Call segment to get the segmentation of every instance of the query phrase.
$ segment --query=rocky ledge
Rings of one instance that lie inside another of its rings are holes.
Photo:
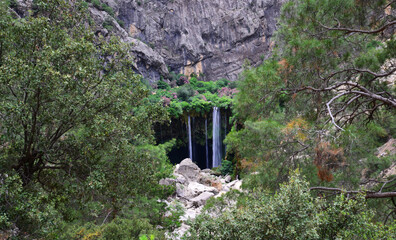
[[[185,214],[180,217],[182,224],[180,228],[176,229],[173,233],[174,239],[178,239],[178,236],[182,236],[189,228],[185,221],[194,219],[201,211],[207,200],[213,197],[217,198],[229,191],[233,189],[237,190],[241,190],[242,180],[237,180],[231,181],[231,176],[216,176],[212,170],[208,169],[201,170],[191,159],[188,158],[183,160],[180,164],[176,165],[175,169],[173,174],[175,178],[167,178],[160,181],[160,185],[174,185],[176,189],[176,193],[165,201],[168,206],[174,206],[178,204],[183,208]]]

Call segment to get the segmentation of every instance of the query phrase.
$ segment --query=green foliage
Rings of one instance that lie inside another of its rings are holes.
[[[103,3],[99,0],[89,0],[89,2],[91,2],[95,8],[96,8],[103,11],[107,12],[111,17],[115,17],[115,15],[114,11],[110,6],[105,3]]]
[[[233,96],[235,92],[235,88],[229,88],[230,81],[226,79],[222,79],[215,82],[208,82],[200,81],[195,77],[189,79],[185,76],[171,72],[171,82],[178,81],[177,86],[173,88],[163,80],[158,81],[157,85],[158,89],[151,94],[148,98],[151,103],[165,102],[165,99],[171,103],[165,104],[171,117],[178,118],[184,114],[187,113],[194,116],[204,116],[211,112],[213,107],[216,106],[225,109],[229,109],[233,103]],[[220,90],[225,89],[223,93]]]
[[[274,196],[263,193],[255,196],[251,194],[246,202],[219,212],[215,205],[195,219],[189,232],[190,236],[186,235],[185,239],[345,239],[371,239],[375,236],[380,236],[384,239],[391,239],[395,231],[395,223],[387,227],[371,223],[372,213],[366,209],[364,199],[361,195],[356,199],[350,199],[343,195],[339,195],[332,201],[327,201],[322,198],[315,198],[311,196],[307,182],[295,171],[287,183],[281,185],[279,190]],[[224,205],[224,198],[216,204]]]
[[[157,83],[158,89],[162,89],[169,90],[170,88],[169,84],[165,82],[165,81],[161,79],[161,81],[160,79]]]
[[[0,3],[0,46],[0,116],[1,120],[0,185],[1,207],[0,222],[2,229],[15,226],[20,229],[20,234],[27,234],[29,238],[41,238],[48,234],[52,234],[63,220],[66,225],[72,222],[80,223],[110,220],[118,216],[129,216],[139,219],[146,215],[154,225],[160,224],[165,210],[165,205],[156,201],[175,191],[171,188],[158,185],[159,179],[170,176],[172,170],[166,154],[175,141],[160,145],[154,146],[152,124],[167,119],[167,112],[158,104],[147,101],[148,91],[142,82],[141,77],[133,73],[130,67],[132,63],[128,45],[122,43],[116,38],[105,39],[95,36],[87,21],[89,17],[85,3],[76,0],[71,7],[67,1],[34,1],[34,14],[28,18],[13,18],[4,3]],[[116,226],[110,225],[101,233],[118,231]],[[125,221],[113,223],[122,226],[129,224]],[[146,219],[141,228],[149,227]],[[92,237],[99,236],[94,230]]]
[[[220,171],[223,176],[229,175],[233,173],[233,165],[231,161],[226,160],[222,160],[221,164]]]
[[[193,97],[195,94],[195,92],[191,85],[187,84],[182,86],[177,89],[177,97],[182,101],[184,101],[189,102],[191,97]]]
[[[268,116],[268,113],[277,109],[280,100],[277,100],[277,94],[272,92],[282,83],[280,76],[278,74],[279,64],[275,61],[267,61],[257,68],[252,68],[248,69],[243,72],[243,78],[238,85],[239,92],[236,97],[234,108],[235,115],[241,120],[251,119],[256,120],[263,116]]]
[[[11,8],[15,8],[18,7],[18,2],[15,0],[9,0],[8,2],[8,6]]]
[[[170,216],[165,217],[163,222],[163,226],[171,232],[175,230],[177,228],[181,226],[180,217],[184,215],[184,209],[181,203],[177,202],[176,203],[171,205],[168,208],[167,206],[168,215]]]
[[[119,19],[116,19],[117,23],[123,28],[125,27],[125,22]]]
[[[227,158],[234,163],[236,175],[244,176],[248,171],[258,173],[244,178],[244,186],[258,192],[277,189],[280,182],[285,181],[290,169],[300,168],[311,184],[356,189],[362,180],[362,172],[366,173],[366,178],[374,178],[391,163],[389,158],[379,158],[375,156],[376,149],[394,136],[395,111],[393,105],[357,92],[363,90],[388,99],[394,99],[395,88],[383,78],[375,76],[392,72],[395,67],[388,64],[394,57],[396,46],[392,27],[386,27],[385,31],[373,31],[395,20],[395,16],[384,13],[387,1],[358,1],[297,0],[284,3],[275,42],[277,44],[271,57],[258,67],[250,67],[247,63],[238,85],[238,92],[233,103],[233,115],[234,127],[226,138],[227,150]],[[336,127],[331,121],[329,110],[334,114],[334,120],[340,128]],[[376,206],[378,217],[384,206]],[[383,221],[387,215],[381,215]]]
[[[51,199],[49,194],[42,192],[42,189],[31,189],[31,191],[24,191],[20,177],[13,172],[12,173],[0,175],[0,213],[1,211],[0,220],[0,229],[6,230],[12,228],[14,224],[20,228],[20,230],[41,236],[45,235],[54,229],[60,221],[59,213],[55,208],[55,201]],[[41,194],[36,194],[38,192]]]
[[[113,24],[111,19],[107,18],[106,18],[102,25],[103,27],[109,31],[111,31],[113,28]]]
[[[67,226],[56,234],[51,235],[51,239],[63,240],[78,239],[101,240],[111,240],[118,239],[122,240],[137,239],[144,239],[144,235],[153,236],[157,239],[164,239],[164,233],[157,230],[150,224],[148,219],[129,219],[117,218],[109,223],[102,225],[96,225],[92,223],[87,223],[82,226],[80,225],[69,225]]]

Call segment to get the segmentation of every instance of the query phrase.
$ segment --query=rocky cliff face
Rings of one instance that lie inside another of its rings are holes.
[[[97,25],[97,34],[108,36],[110,32],[121,37],[126,42],[133,43],[132,51],[136,62],[135,69],[151,82],[159,80],[161,76],[168,79],[170,71],[187,75],[192,73],[203,74],[203,80],[214,81],[224,77],[234,81],[242,70],[243,64],[247,60],[254,65],[260,63],[263,57],[268,56],[273,45],[271,39],[276,27],[276,20],[279,15],[281,3],[286,0],[87,0],[92,17]],[[32,0],[17,0],[17,6],[15,10],[21,17],[32,7]],[[102,3],[107,4],[115,12],[109,14],[109,11],[101,7]],[[123,27],[118,23],[124,22]]]
[[[124,22],[123,29],[113,20],[114,31],[126,41],[134,43],[134,53],[136,57],[136,66],[143,75],[151,81],[156,81],[162,76],[167,77],[170,70],[188,75],[203,73],[204,80],[216,80],[224,77],[232,80],[236,80],[246,59],[253,64],[259,63],[263,57],[267,56],[273,44],[271,38],[276,27],[276,20],[279,14],[282,0],[169,0],[101,0],[114,9],[116,17]],[[102,24],[109,19],[106,12],[91,7],[91,12],[98,23]]]

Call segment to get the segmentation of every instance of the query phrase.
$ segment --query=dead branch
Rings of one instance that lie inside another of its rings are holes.
[[[372,198],[389,198],[396,197],[396,192],[382,192],[362,191],[347,191],[339,188],[321,187],[312,187],[311,186],[310,191],[314,191],[314,190],[318,191],[331,192],[340,194],[343,193],[348,195],[365,194],[365,198],[367,199]]]
[[[383,31],[389,27],[396,24],[396,21],[392,21],[377,29],[373,30],[354,29],[350,28],[336,27],[330,27],[325,25],[320,22],[318,22],[321,27],[327,30],[332,31],[339,31],[346,32],[346,34],[353,33],[357,33],[372,34],[376,34]]]

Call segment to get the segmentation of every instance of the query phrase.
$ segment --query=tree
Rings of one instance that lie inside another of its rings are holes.
[[[141,105],[146,93],[139,80],[139,76],[134,74],[130,68],[131,60],[127,47],[114,38],[108,42],[100,37],[95,37],[86,22],[88,16],[84,13],[80,2],[70,5],[62,1],[35,1],[36,8],[30,17],[13,19],[8,10],[2,6],[0,68],[0,99],[1,105],[0,109],[2,141],[2,149],[6,154],[6,168],[12,167],[20,174],[25,185],[48,169],[62,169],[66,171],[73,167],[73,160],[84,158],[87,153],[79,153],[79,144],[87,144],[85,140],[77,138],[82,128],[86,129],[87,137],[94,137],[97,142],[92,143],[92,148],[100,148],[106,141],[115,141],[139,135],[148,136],[150,131],[137,115],[137,108]],[[141,124],[145,126],[140,130],[136,126]],[[82,140],[78,145],[75,140]]]
[[[50,213],[66,221],[82,220],[89,221],[100,219],[102,224],[120,215],[123,208],[133,209],[139,205],[139,198],[157,201],[168,190],[158,185],[158,179],[170,174],[170,165],[167,161],[166,152],[168,145],[154,146],[152,124],[166,119],[167,115],[159,104],[150,103],[146,100],[148,89],[141,83],[140,76],[132,72],[132,60],[128,46],[115,37],[105,38],[95,35],[90,24],[90,18],[84,1],[36,0],[26,18],[20,18],[3,0],[0,5],[0,171],[1,190],[0,207],[2,213],[0,225],[16,224],[18,228],[31,234],[42,231],[37,235],[50,231],[46,226],[56,227],[57,221],[48,217]],[[155,222],[161,215],[161,206],[155,208]]]
[[[395,2],[382,0],[370,1],[325,1],[299,0],[289,2],[284,6],[278,36],[281,52],[281,75],[285,83],[280,90],[302,98],[305,102],[308,97],[300,96],[304,93],[312,93],[312,100],[307,102],[311,104],[311,108],[316,109],[316,117],[327,115],[336,128],[340,130],[347,124],[360,119],[372,119],[384,110],[394,112],[396,108],[396,100],[394,84],[394,77],[396,73],[396,63],[394,59],[396,51],[396,40],[394,36],[396,23]]]
[[[388,202],[393,205],[390,199],[394,194],[393,189],[396,179],[377,179],[378,173],[388,167],[394,156],[387,158],[378,158],[375,154],[376,149],[390,138],[395,136],[395,95],[394,78],[396,74],[395,56],[396,51],[395,26],[395,1],[315,0],[286,1],[283,7],[275,40],[276,46],[272,56],[257,67],[247,67],[238,86],[240,91],[236,98],[234,110],[235,126],[226,139],[227,151],[233,153],[241,164],[235,165],[250,167],[259,173],[245,179],[246,186],[253,188],[274,189],[288,176],[288,170],[300,167],[313,186],[323,186],[327,193],[331,187],[333,193],[347,192],[353,195],[362,191],[356,191],[362,181],[362,171],[369,169],[371,181],[388,182],[381,193],[380,186],[366,193],[366,198],[387,197]],[[390,216],[394,216],[394,207],[392,206]],[[253,167],[245,162],[254,162]]]

